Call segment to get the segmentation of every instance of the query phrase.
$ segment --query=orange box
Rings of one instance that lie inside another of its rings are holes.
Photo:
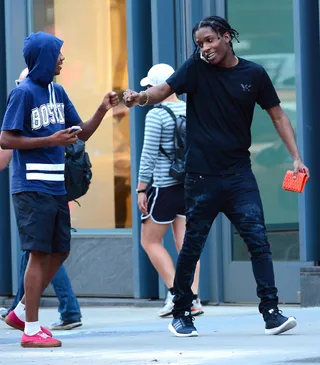
[[[295,192],[302,193],[305,187],[308,177],[306,173],[304,173],[298,172],[295,179],[294,178],[293,171],[288,170],[285,175],[282,186],[284,190]]]

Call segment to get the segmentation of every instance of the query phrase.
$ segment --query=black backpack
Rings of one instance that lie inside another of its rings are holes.
[[[82,140],[78,140],[73,144],[67,146],[65,150],[65,186],[67,193],[67,197],[68,201],[76,200],[87,193],[92,177],[91,164],[88,153],[85,150],[85,144]]]
[[[168,158],[171,162],[170,170],[169,175],[175,179],[180,182],[184,182],[185,172],[185,151],[186,129],[186,116],[180,115],[177,117],[171,109],[164,105],[160,104],[154,107],[166,110],[174,121],[175,125],[173,137],[173,141],[175,149],[174,154],[170,156],[164,149],[160,144],[160,152]]]

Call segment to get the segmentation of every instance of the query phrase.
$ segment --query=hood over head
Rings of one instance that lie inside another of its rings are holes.
[[[46,85],[50,84],[53,80],[57,61],[59,56],[63,41],[51,34],[43,32],[38,32],[36,33],[32,33],[25,39],[23,53],[29,72],[28,76],[35,82]]]

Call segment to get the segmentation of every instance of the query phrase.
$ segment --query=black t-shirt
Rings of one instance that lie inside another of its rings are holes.
[[[255,104],[258,103],[264,110],[279,105],[280,101],[267,73],[263,67],[253,62],[240,58],[238,64],[231,68],[222,68],[206,63],[197,55],[189,58],[167,81],[174,92],[178,94],[187,93],[187,126],[186,149],[186,171],[205,174],[219,174],[234,171],[241,168],[250,166],[250,157],[249,148],[251,144],[251,126]]]

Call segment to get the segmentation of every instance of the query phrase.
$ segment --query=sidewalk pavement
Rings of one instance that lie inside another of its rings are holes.
[[[0,320],[0,364],[49,365],[110,365],[215,365],[285,365],[320,364],[319,330],[320,326],[320,308],[283,307],[284,315],[295,315],[299,326],[286,334],[275,336],[264,335],[264,323],[255,306],[206,306],[204,315],[197,318],[195,322],[200,337],[192,338],[176,338],[166,329],[172,318],[157,318],[157,308],[121,307],[83,307],[83,327],[69,331],[57,331],[53,334],[63,342],[62,348],[52,349],[26,349],[19,346],[21,332],[11,329]],[[40,323],[46,326],[59,318],[56,309],[44,308],[40,310]]]

